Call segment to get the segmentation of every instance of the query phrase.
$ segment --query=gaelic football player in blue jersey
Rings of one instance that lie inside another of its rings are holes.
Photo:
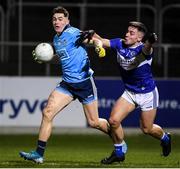
[[[51,134],[53,118],[65,107],[77,98],[82,104],[84,111],[88,124],[92,127],[100,130],[108,134],[109,129],[109,125],[106,119],[99,118],[98,114],[98,110],[97,93],[95,84],[93,78],[93,71],[90,67],[90,62],[85,48],[84,43],[90,41],[92,42],[91,37],[93,35],[93,31],[88,31],[80,32],[80,30],[76,28],[71,26],[69,22],[69,13],[65,8],[61,7],[57,7],[53,9],[52,21],[54,29],[56,33],[53,40],[53,43],[56,53],[54,57],[58,58],[59,63],[62,68],[62,80],[52,93],[50,95],[46,106],[43,110],[43,113],[36,150],[29,153],[24,152],[20,152],[20,156],[25,159],[33,161],[37,163],[43,163],[43,157],[46,146],[47,141]]]
[[[105,39],[96,34],[94,36],[100,39],[103,44],[103,47],[108,47],[116,50],[117,54],[117,62],[119,63],[120,71],[122,78],[123,83],[124,81],[125,90],[121,97],[117,100],[112,110],[109,121],[112,134],[111,132],[114,145],[114,150],[110,156],[103,159],[100,163],[106,164],[110,164],[114,162],[119,162],[125,160],[125,154],[127,150],[126,144],[124,141],[124,133],[121,124],[122,120],[131,112],[137,107],[140,107],[141,111],[140,120],[140,127],[143,133],[150,135],[155,138],[161,140],[162,152],[162,156],[168,156],[171,151],[171,138],[170,133],[165,133],[162,128],[158,125],[153,123],[156,116],[156,113],[159,102],[159,96],[158,92],[152,73],[151,69],[151,65],[153,57],[153,50],[152,46],[157,40],[157,35],[154,33],[148,33],[147,29],[143,23],[134,21],[129,23],[127,31],[125,35],[124,39],[119,38],[113,39]]]

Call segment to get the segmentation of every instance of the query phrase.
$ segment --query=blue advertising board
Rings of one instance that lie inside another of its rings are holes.
[[[157,80],[156,82],[159,92],[160,99],[159,106],[156,117],[155,122],[156,123],[163,127],[175,128],[179,128],[180,126],[180,93],[179,89],[180,85],[180,80]],[[108,119],[110,115],[111,110],[116,100],[120,97],[123,92],[124,88],[123,84],[121,80],[96,80],[96,84],[98,89],[99,109],[99,113],[100,117]],[[140,109],[136,109],[136,110],[129,114],[127,118],[123,120],[122,124],[123,124],[124,127],[139,127],[139,123]]]

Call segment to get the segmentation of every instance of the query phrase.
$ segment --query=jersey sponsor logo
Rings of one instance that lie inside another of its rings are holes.
[[[123,55],[124,53],[125,55],[126,51],[125,49],[121,49],[120,51]]]
[[[130,57],[131,55],[132,57],[136,55],[136,52],[135,51],[131,51],[130,53]]]
[[[140,54],[136,55],[136,51],[135,54],[133,51],[132,53],[136,56],[129,59],[125,58],[124,56],[119,53],[117,55],[117,60],[121,67],[125,69],[125,70],[129,70],[133,69],[137,67],[141,64],[144,65],[142,64],[145,60],[146,62],[146,59],[144,55],[143,56],[142,51]]]
[[[136,58],[126,59],[124,57],[118,53],[117,59],[119,64],[120,64],[120,66],[126,70],[130,70],[136,67],[136,63],[135,65],[136,62],[134,61],[135,59]]]
[[[123,56],[124,58],[129,59],[130,59],[137,55],[137,52],[133,50],[124,49],[120,49],[119,52],[119,54]]]

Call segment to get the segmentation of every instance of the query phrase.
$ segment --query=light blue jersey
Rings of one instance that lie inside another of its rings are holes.
[[[86,51],[85,46],[81,45],[82,46],[78,46],[76,45],[76,41],[78,38],[79,33],[80,35],[80,30],[76,28],[69,25],[68,25],[63,32],[59,35],[55,35],[53,41],[55,50],[60,60],[60,62],[62,69],[62,79],[67,82],[70,83],[76,83],[81,82],[91,77],[93,73],[92,69],[90,67],[90,62]]]
[[[118,38],[114,39],[111,39],[110,42],[111,48],[114,48],[117,52],[117,60],[120,66],[120,70],[122,78],[123,81],[127,90],[137,93],[147,93],[153,91],[155,87],[155,83],[152,76],[151,66],[152,60],[152,54],[150,55],[145,55],[142,53],[143,43],[139,43],[139,45],[135,47],[129,47],[129,48],[124,45],[122,39]]]

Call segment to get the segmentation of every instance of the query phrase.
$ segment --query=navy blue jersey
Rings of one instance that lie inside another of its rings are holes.
[[[85,80],[92,76],[93,72],[91,68],[90,67],[90,62],[86,51],[85,46],[81,45],[77,46],[76,43],[77,38],[78,40],[78,35],[80,34],[80,30],[76,28],[71,26],[67,26],[67,28],[59,35],[55,35],[53,40],[54,46],[56,53],[60,59],[60,63],[62,68],[62,79],[67,82],[72,83],[77,83]]]
[[[119,38],[115,38],[117,39],[111,39],[110,42],[110,46],[117,51],[117,60],[119,64],[120,68],[121,76],[127,90],[137,93],[147,93],[152,91],[155,87],[155,83],[153,79],[152,74],[151,66],[153,54],[149,55],[146,55],[142,53],[143,43],[140,42],[136,47],[127,47],[123,44],[123,40]]]

